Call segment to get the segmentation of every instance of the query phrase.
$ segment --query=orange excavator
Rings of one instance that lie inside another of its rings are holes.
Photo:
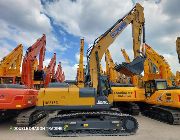
[[[65,75],[62,69],[61,63],[60,61],[57,67],[56,73],[55,74],[55,78],[56,82],[60,82],[61,83],[65,81]]]
[[[44,87],[47,87],[52,80],[52,78],[53,80],[55,76],[55,72],[56,60],[56,53],[54,53],[54,55],[49,64],[45,72],[44,85]]]
[[[21,79],[20,76],[21,78],[20,70],[22,59],[23,52],[23,48],[22,44],[19,44],[16,48],[0,61],[0,84],[12,84],[19,83]]]
[[[28,48],[25,56],[23,60],[22,69],[22,83],[28,87],[29,88],[33,88],[34,86],[38,88],[40,88],[39,87],[43,81],[43,77],[44,73],[43,68],[43,63],[45,55],[45,53],[46,47],[45,49],[46,43],[46,37],[44,33],[43,36],[35,42],[32,46]],[[37,57],[39,54],[39,64],[37,58]]]
[[[25,56],[23,60],[22,69],[22,76],[21,78],[23,85],[17,84],[1,84],[0,87],[0,120],[3,120],[8,118],[15,117],[16,119],[16,124],[19,126],[27,126],[31,125],[35,123],[46,116],[48,114],[44,111],[36,111],[35,108],[38,92],[39,91],[31,88],[35,87],[33,85],[34,80],[38,79],[43,80],[43,78],[41,79],[43,75],[43,70],[42,72],[43,67],[43,63],[45,51],[46,40],[46,36],[44,34],[41,38],[36,41],[32,46],[28,48]],[[38,65],[36,57],[38,56],[39,54],[39,65]]]

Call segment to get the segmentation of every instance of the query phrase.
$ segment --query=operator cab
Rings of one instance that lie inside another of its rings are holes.
[[[107,76],[103,75],[101,75],[100,78],[100,84],[101,88],[100,88],[102,91],[102,95],[107,96],[110,94],[111,90],[110,82],[109,81]]]
[[[156,80],[152,80],[145,82],[145,96],[148,97],[149,97],[154,93],[159,90],[164,90],[168,89],[167,81],[163,79],[154,79]]]

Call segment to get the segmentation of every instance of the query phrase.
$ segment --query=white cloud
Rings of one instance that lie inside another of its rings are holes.
[[[78,0],[75,2],[64,0],[59,1],[55,1],[54,3],[46,4],[45,10],[55,21],[57,23],[62,26],[65,30],[71,34],[79,36],[85,36],[88,43],[92,43],[97,37],[103,33],[115,23],[115,21],[122,17],[125,14],[132,8],[132,2],[124,0],[118,1],[120,0],[97,0],[99,1],[93,0]],[[173,0],[170,5],[168,0],[159,1],[143,0],[136,0],[144,6],[146,33],[146,40],[147,44],[148,44],[162,55],[168,53],[170,57],[177,56],[175,48],[175,42],[176,38],[179,34],[180,27],[179,25],[180,17],[177,11],[176,18],[172,18],[172,12],[169,10],[167,12],[167,6],[168,4],[168,9],[173,9],[173,5],[176,5],[177,0]],[[129,26],[117,39],[110,47],[110,51],[115,62],[120,62],[124,61],[124,60],[120,51],[120,48],[125,48],[128,52],[132,60],[133,56],[132,49],[132,41],[131,32],[132,32]],[[171,65],[174,72],[177,67],[176,65],[178,61],[176,57]]]
[[[0,27],[1,25],[0,32],[0,47],[2,48],[0,54],[0,58],[4,57],[5,56],[17,46],[11,46],[13,45],[5,40],[6,39],[10,40],[14,42],[13,44],[23,44],[24,48],[24,55],[27,48],[28,47],[35,43],[37,39],[41,37],[44,32],[46,35],[46,54],[49,53],[54,54],[52,53],[56,51],[58,56],[62,52],[66,51],[67,47],[65,46],[61,46],[59,41],[52,32],[52,29],[49,18],[48,18],[42,13],[43,11],[43,6],[42,6],[40,1],[34,0],[28,0],[24,1],[18,0],[15,1],[11,0],[2,0],[0,3]],[[47,55],[43,64],[47,66],[50,60]]]
[[[4,13],[2,14],[0,14],[0,18],[7,22],[7,23],[11,23],[11,26],[14,27],[25,30],[25,31],[36,32],[49,32],[51,29],[50,23],[48,18],[43,14],[41,14],[42,9],[41,2],[36,0],[28,0],[24,1],[20,0],[13,1],[15,0],[1,0],[0,7],[0,13]]]
[[[77,71],[77,65],[76,64],[72,67],[73,66],[62,63],[62,68],[65,73],[65,79],[68,80],[75,80]]]
[[[53,18],[55,23],[61,26],[69,33],[76,36],[84,36],[86,42],[91,43],[99,36],[103,33],[109,28],[120,18],[129,11],[132,7],[132,2],[125,0],[97,0],[77,0],[76,2],[72,2],[69,0],[60,0],[48,3],[44,6],[42,6],[40,1],[34,0],[28,0],[24,1],[20,0],[12,1],[14,0],[1,0],[0,5],[0,36],[1,48],[4,48],[5,53],[8,53],[14,47],[3,41],[6,38],[11,39],[17,43],[17,44],[21,43],[26,46],[31,46],[44,32],[47,36],[47,52],[53,53],[56,49],[57,53],[66,51],[69,46],[61,46],[59,42],[52,32],[52,28],[49,19],[41,12],[44,12]],[[145,18],[146,22],[146,39],[147,43],[151,45],[154,49],[164,56],[169,62],[174,72],[177,68],[178,61],[176,57],[177,55],[175,51],[175,42],[176,38],[179,34],[180,26],[179,27],[180,18],[179,14],[176,14],[176,18],[173,18],[171,11],[167,11],[167,7],[171,6],[168,9],[172,9],[173,5],[168,4],[168,0],[164,0],[156,5],[154,1],[146,0],[148,1],[140,0],[139,1],[144,7]],[[120,49],[125,48],[132,60],[133,56],[132,49],[132,38],[131,27],[129,26],[117,39],[110,47],[110,51],[115,62],[121,63],[120,62],[124,61]],[[66,75],[67,79],[73,79],[76,75],[76,65],[69,62],[72,60],[68,60],[64,57],[61,61]],[[75,55],[78,63],[78,54],[73,54]],[[178,1],[174,0],[172,3],[176,3]],[[4,54],[0,53],[1,58]],[[4,46],[9,46],[5,49]],[[173,13],[174,16],[175,9]]]
[[[43,8],[40,1],[34,0],[29,0],[23,1],[19,0],[13,1],[15,0],[2,0],[0,3],[0,27],[1,25],[0,32],[0,39],[2,39],[7,38],[14,41],[18,44],[21,43],[25,46],[31,46],[37,39],[41,37],[44,32],[46,34],[47,46],[47,51],[48,51],[52,52],[56,50],[63,51],[66,49],[60,45],[57,39],[52,32],[52,29],[49,18],[42,14]]]

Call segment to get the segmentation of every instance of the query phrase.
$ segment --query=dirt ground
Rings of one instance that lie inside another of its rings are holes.
[[[10,139],[15,140],[47,140],[51,139],[56,140],[93,140],[119,140],[180,140],[180,125],[170,125],[159,122],[155,120],[150,119],[140,115],[136,117],[139,123],[139,128],[138,132],[134,135],[130,136],[113,136],[115,137],[109,136],[103,136],[75,137],[55,137],[51,138],[46,135],[45,131],[18,131],[20,130],[16,131],[10,130],[10,128],[13,124],[13,122],[9,121],[10,122],[5,122],[0,124],[0,140],[6,140]],[[42,122],[37,125],[38,126],[44,126],[45,122],[46,124],[47,119],[44,119]]]

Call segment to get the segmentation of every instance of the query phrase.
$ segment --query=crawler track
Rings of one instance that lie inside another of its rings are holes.
[[[0,122],[7,121],[17,116],[17,113],[14,111],[8,111],[4,110],[6,111],[0,111]]]
[[[162,106],[152,106],[148,108],[147,109],[142,111],[142,115],[143,115],[150,118],[163,122],[173,125],[180,125],[180,110],[166,107]]]
[[[116,107],[123,113],[135,116],[138,116],[140,112],[140,108],[139,108],[138,104],[131,102],[123,102],[115,104],[115,108]]]
[[[32,126],[36,124],[47,116],[47,112],[43,111],[38,111],[34,108],[33,108],[23,111],[17,116],[16,121],[16,125],[19,126]]]
[[[72,112],[64,114],[60,114],[57,116],[50,119],[47,123],[47,128],[51,129],[47,129],[47,133],[49,136],[56,137],[68,137],[87,136],[124,136],[131,135],[135,134],[138,128],[138,124],[137,120],[133,117],[129,115],[119,113],[115,111],[104,111],[96,112],[98,111],[94,111],[90,112]],[[54,130],[55,126],[59,130]]]

